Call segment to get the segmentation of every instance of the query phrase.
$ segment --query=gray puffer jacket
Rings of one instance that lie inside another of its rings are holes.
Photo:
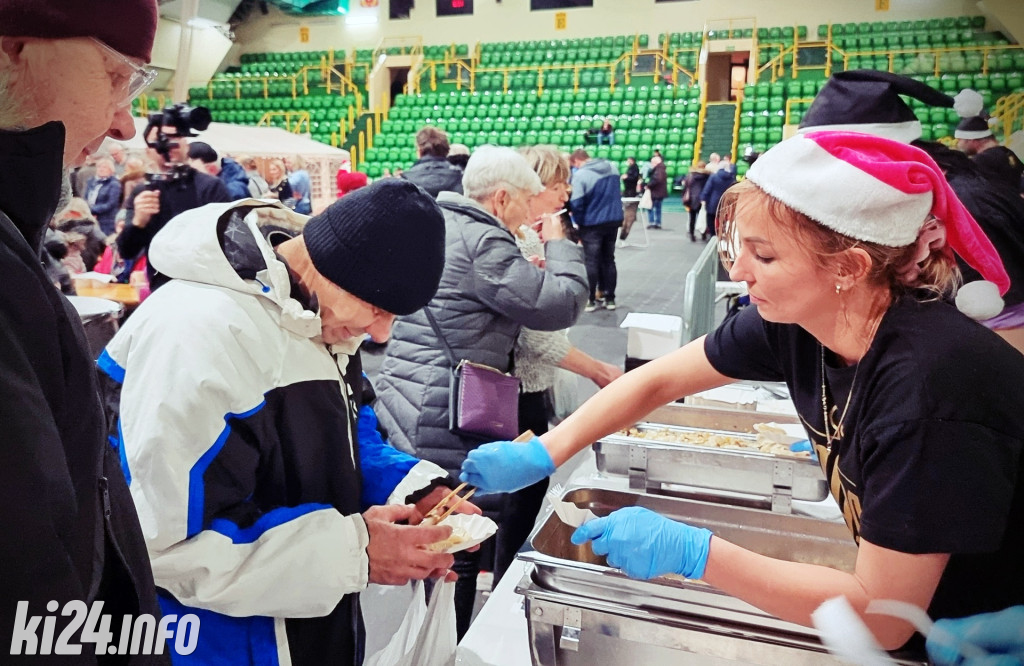
[[[456,193],[444,192],[437,198],[446,218],[446,261],[438,292],[428,306],[457,360],[469,360],[509,371],[514,343],[522,325],[537,330],[557,330],[571,326],[580,315],[589,290],[580,248],[565,239],[546,243],[546,269],[540,270],[523,258],[510,231],[475,202]],[[422,458],[433,461],[457,475],[466,454],[483,442],[459,436],[449,431],[449,360],[422,310],[396,321],[376,387],[378,398],[376,409],[381,424],[387,429],[392,444]]]

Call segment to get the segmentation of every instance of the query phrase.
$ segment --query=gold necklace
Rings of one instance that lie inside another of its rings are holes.
[[[842,427],[850,406],[861,362],[857,364],[843,411],[831,435],[829,432],[829,426],[830,420],[829,416],[828,403],[826,395],[827,388],[826,383],[826,372],[824,346],[819,343],[821,366],[821,398],[823,411],[824,427],[824,432],[826,439],[826,451],[831,452],[832,443],[837,439],[842,438]]]

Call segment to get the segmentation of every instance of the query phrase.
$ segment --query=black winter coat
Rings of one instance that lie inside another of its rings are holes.
[[[667,171],[663,162],[652,168],[648,178],[648,185],[653,199],[665,199],[668,195],[668,190]]]
[[[692,210],[699,211],[703,200],[703,189],[708,180],[710,174],[706,171],[693,169],[689,172],[686,177],[682,196],[684,205],[688,206]]]
[[[47,612],[46,603],[55,599],[63,611],[67,602],[104,600],[103,613],[113,614],[112,631],[119,631],[121,615],[147,613],[159,617],[152,574],[135,509],[116,456],[105,440],[106,425],[100,403],[96,373],[79,317],[68,301],[56,290],[40,266],[39,251],[42,234],[56,208],[61,188],[64,127],[56,121],[25,132],[0,132],[0,272],[4,277],[0,291],[0,400],[3,440],[0,450],[0,520],[5,536],[0,543],[0,645],[10,648],[18,601],[29,601],[28,614],[57,617],[56,637],[71,617]],[[34,663],[97,664],[93,646],[84,643],[81,656],[31,657]],[[141,656],[130,659],[132,664],[169,663],[167,656]]]
[[[463,171],[456,166],[448,162],[446,158],[431,156],[423,156],[411,167],[402,173],[403,178],[420,186],[432,196],[436,198],[439,192],[444,190],[463,194],[462,183]]]

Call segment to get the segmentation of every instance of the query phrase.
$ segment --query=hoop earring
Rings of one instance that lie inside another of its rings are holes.
[[[841,286],[840,284],[836,284],[835,287],[835,291],[836,295],[839,295],[841,291]]]

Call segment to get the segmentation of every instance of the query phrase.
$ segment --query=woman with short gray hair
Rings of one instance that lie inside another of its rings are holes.
[[[525,159],[510,148],[487,146],[477,149],[469,159],[463,179],[464,195],[444,191],[437,196],[446,220],[446,261],[438,292],[427,307],[444,339],[439,339],[423,310],[397,320],[376,385],[378,417],[394,445],[443,466],[455,477],[467,453],[484,441],[449,431],[449,357],[442,351],[446,342],[457,360],[467,360],[510,372],[515,341],[522,326],[538,330],[558,330],[572,325],[581,313],[589,290],[580,248],[565,239],[560,222],[551,216],[543,218],[546,264],[541,271],[521,255],[512,234],[523,224],[535,221],[530,212],[530,199],[544,190],[540,180]],[[480,556],[478,552],[457,554],[454,569],[460,576],[456,588],[457,631],[460,638],[468,628],[473,607]],[[477,502],[490,515],[497,516],[506,495],[490,495]]]
[[[622,369],[592,357],[569,343],[568,330],[540,331],[522,327],[514,347],[514,373],[521,383],[519,402],[519,431],[531,430],[537,436],[547,432],[551,416],[547,396],[556,385],[557,372],[561,368],[594,381],[601,388],[623,374]],[[543,480],[509,494],[500,521],[501,528],[495,538],[494,586],[499,582],[530,534],[548,488],[548,479]],[[558,221],[569,196],[570,167],[567,155],[553,145],[530,145],[518,149],[544,184],[544,191],[531,199],[531,218],[555,217]],[[546,260],[542,236],[528,223],[515,231],[515,241],[523,256],[542,268]],[[570,376],[574,386],[577,378]]]

